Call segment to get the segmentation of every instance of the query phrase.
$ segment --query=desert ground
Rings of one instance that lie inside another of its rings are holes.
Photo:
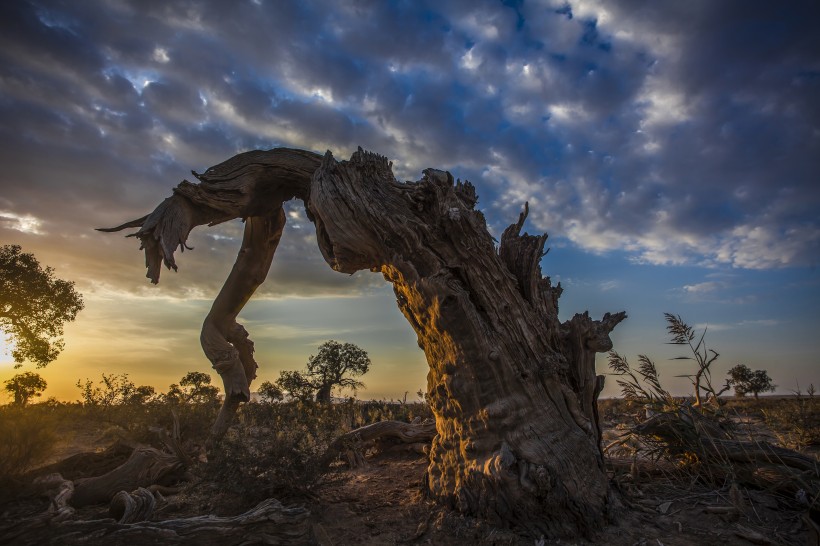
[[[385,441],[354,446],[361,456],[353,467],[350,458],[338,457],[326,469],[317,464],[319,456],[339,433],[384,420],[419,422],[432,417],[424,403],[347,403],[331,409],[307,405],[286,409],[290,404],[251,404],[243,408],[219,455],[206,456],[204,440],[215,406],[176,408],[177,438],[192,459],[184,474],[165,486],[153,488],[155,504],[148,522],[169,522],[211,515],[226,518],[242,515],[272,497],[286,506],[301,508],[305,533],[297,542],[324,545],[441,544],[557,544],[674,545],[707,544],[817,544],[817,498],[806,497],[806,490],[781,480],[764,487],[742,475],[652,449],[633,436],[634,427],[647,419],[643,405],[618,399],[599,401],[606,460],[616,505],[609,525],[586,537],[560,539],[536,536],[522,530],[471,518],[437,504],[423,493],[427,461],[423,446]],[[160,438],[175,426],[163,406],[93,408],[50,402],[19,409],[4,407],[1,422],[6,436],[3,492],[0,507],[0,544],[116,544],[129,524],[117,523],[107,502],[71,508],[60,518],[55,517],[53,493],[33,485],[35,478],[56,473],[76,484],[91,476],[100,476],[124,463],[138,444],[169,451]],[[790,448],[816,461],[820,448],[817,396],[732,399],[723,408],[733,437]],[[250,531],[245,537],[212,535],[213,544],[265,543]],[[14,457],[31,465],[23,471],[7,467]],[[817,484],[817,468],[796,479]],[[203,543],[192,535],[173,538],[177,543]],[[29,434],[18,434],[25,424]]]

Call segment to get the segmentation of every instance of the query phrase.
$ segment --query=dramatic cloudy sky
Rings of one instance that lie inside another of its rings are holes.
[[[714,369],[719,377],[737,363],[768,369],[782,392],[819,383],[820,212],[820,5],[812,1],[485,1],[149,1],[145,0],[0,2],[0,244],[19,244],[79,287],[87,307],[66,330],[66,351],[42,373],[50,383],[46,394],[75,400],[77,379],[99,379],[101,373],[128,373],[135,382],[163,389],[189,371],[210,369],[197,344],[200,323],[233,261],[241,233],[239,222],[193,232],[192,250],[178,257],[179,273],[165,273],[158,287],[149,286],[135,240],[92,230],[141,216],[154,208],[191,169],[202,170],[241,151],[288,145],[346,157],[360,145],[392,158],[398,178],[416,180],[426,166],[444,169],[475,184],[493,233],[497,236],[528,200],[532,211],[526,230],[549,233],[552,250],[543,262],[544,272],[563,283],[562,318],[588,308],[594,315],[626,309],[630,317],[614,334],[616,349],[633,359],[642,352],[654,357],[672,390],[686,391],[686,364],[668,359],[679,354],[665,343],[663,312],[674,312],[700,328],[709,325],[708,342],[722,354]],[[376,274],[339,275],[327,269],[315,245],[314,232],[297,203],[291,203],[289,224],[267,283],[241,316],[257,343],[261,379],[276,379],[279,370],[300,368],[319,343],[330,338],[357,343],[370,352],[374,364],[364,397],[397,397],[425,386],[426,363],[385,282]],[[0,381],[15,373],[6,355],[0,365]]]

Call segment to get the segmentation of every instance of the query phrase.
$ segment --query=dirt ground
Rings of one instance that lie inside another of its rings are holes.
[[[424,457],[407,455],[389,455],[372,462],[367,468],[345,471],[342,481],[317,490],[317,500],[309,505],[314,518],[314,531],[321,545],[439,544],[444,545],[477,544],[481,545],[584,544],[636,545],[749,544],[805,544],[805,526],[798,511],[785,509],[778,497],[754,491],[739,491],[744,503],[738,508],[733,507],[729,491],[711,490],[705,487],[659,479],[620,486],[626,504],[611,525],[587,540],[539,540],[535,537],[522,536],[508,529],[500,529],[441,508],[422,495],[420,487],[426,466]]]
[[[707,486],[694,476],[654,474],[650,476],[638,470],[620,467],[610,473],[614,490],[621,506],[610,525],[585,540],[551,540],[525,535],[452,512],[436,504],[424,495],[421,487],[427,463],[424,455],[408,452],[395,452],[369,457],[367,466],[354,469],[341,468],[313,490],[309,497],[299,500],[311,513],[310,520],[315,542],[321,546],[342,545],[360,546],[402,544],[461,545],[577,545],[600,544],[640,546],[654,545],[769,544],[810,544],[807,524],[793,499],[778,493],[748,490],[731,484]],[[171,519],[203,514],[234,515],[244,510],[241,500],[199,484],[163,498],[153,517],[157,519]],[[51,462],[90,448],[103,449],[120,439],[116,430],[102,427],[95,430],[79,429],[62,437]],[[0,508],[0,522],[29,517],[45,510],[47,500],[40,498],[30,498]],[[78,518],[90,520],[109,517],[105,505],[78,510]],[[625,425],[610,421],[604,443],[618,437]]]

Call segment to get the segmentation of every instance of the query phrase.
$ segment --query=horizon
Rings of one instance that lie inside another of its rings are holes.
[[[74,281],[87,306],[65,329],[65,351],[46,368],[15,368],[0,339],[0,382],[26,370],[41,374],[49,383],[42,399],[78,400],[77,382],[117,373],[162,392],[190,371],[205,371],[222,391],[221,381],[199,347],[199,327],[235,259],[243,229],[239,221],[194,229],[188,242],[195,250],[177,254],[178,274],[164,270],[158,287],[148,283],[136,240],[93,231],[148,214],[183,179],[246,150],[293,146],[346,159],[359,146],[389,157],[398,180],[417,180],[428,166],[475,184],[490,233],[497,238],[529,201],[530,214],[523,231],[549,234],[542,272],[565,289],[558,306],[562,321],[586,310],[597,320],[606,312],[626,311],[628,317],[612,334],[614,349],[634,363],[646,353],[658,365],[663,385],[677,396],[691,392],[690,381],[674,376],[693,371],[693,364],[672,359],[685,349],[668,345],[664,311],[707,333],[708,346],[721,354],[711,371],[717,385],[737,363],[768,371],[781,395],[818,383],[820,272],[820,185],[820,36],[813,29],[820,6],[802,2],[779,7],[763,1],[661,3],[637,7],[630,1],[457,2],[353,4],[245,1],[229,6],[213,1],[166,5],[99,1],[68,5],[47,1],[5,3],[0,9],[0,107],[4,172],[0,177],[0,245],[19,244],[62,279]],[[391,400],[426,388],[427,363],[412,329],[397,308],[391,287],[376,273],[337,274],[325,265],[300,202],[286,203],[288,222],[267,279],[239,316],[255,343],[259,374],[251,389],[287,370],[298,370],[326,339],[355,343],[368,352],[373,363],[358,396]],[[618,386],[608,377],[602,398],[618,396]],[[597,356],[597,373],[608,373],[605,353]]]

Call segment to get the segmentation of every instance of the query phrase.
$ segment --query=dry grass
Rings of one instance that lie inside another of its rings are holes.
[[[46,459],[50,455],[56,436],[60,418],[59,409],[52,404],[45,403],[22,407],[11,405],[0,407],[0,468],[0,489],[7,494],[15,490],[24,474]]]

